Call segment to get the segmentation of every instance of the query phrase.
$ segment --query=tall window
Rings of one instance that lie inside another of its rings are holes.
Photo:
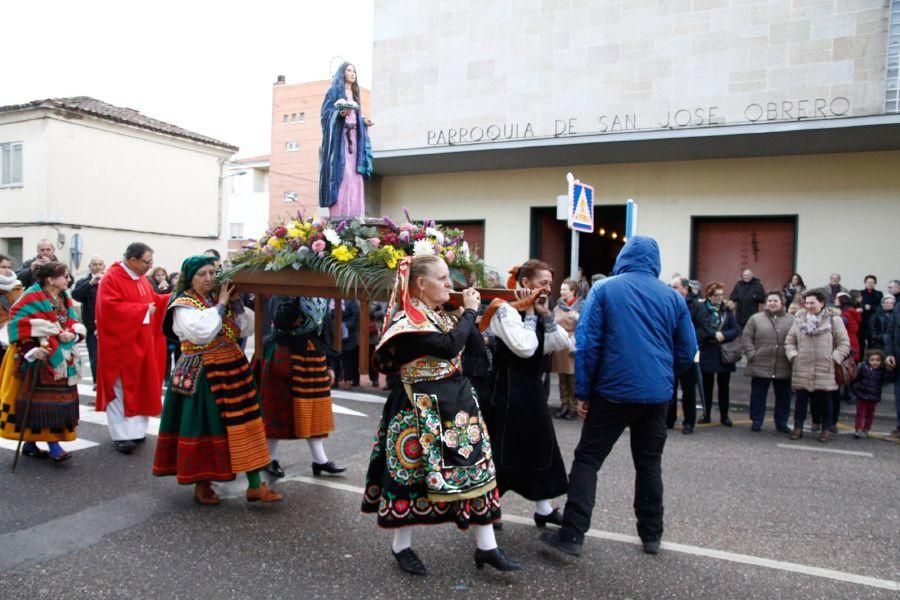
[[[21,186],[23,182],[22,146],[21,142],[0,143],[0,186]]]
[[[301,123],[305,123],[305,112],[300,112],[299,115],[299,122]]]
[[[885,103],[885,112],[890,113],[900,112],[900,0],[892,0],[888,39],[888,52],[886,68]]]
[[[283,123],[288,123],[289,119],[289,115],[288,114],[284,114],[283,117]]]
[[[297,114],[295,113],[291,113],[290,121],[292,122],[296,122],[297,118]]]
[[[229,234],[231,239],[242,239],[244,235],[244,223],[230,223],[229,230]]]
[[[285,151],[288,152],[298,151],[299,149],[299,142],[297,141],[290,141],[285,144]]]

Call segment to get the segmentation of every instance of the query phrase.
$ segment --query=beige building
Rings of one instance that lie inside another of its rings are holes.
[[[639,203],[638,233],[658,238],[663,253],[663,276],[678,272],[733,285],[743,267],[754,269],[768,287],[780,287],[795,270],[811,285],[822,285],[833,270],[842,273],[847,287],[861,287],[863,275],[873,271],[883,281],[900,276],[896,262],[900,216],[900,133],[898,58],[900,54],[900,0],[501,0],[441,2],[418,0],[375,0],[373,118],[379,125],[372,133],[382,212],[398,216],[406,206],[414,216],[457,222],[482,234],[487,263],[501,270],[531,255],[541,256],[568,273],[568,231],[555,215],[556,196],[566,193],[566,172],[596,187],[595,234],[581,236],[580,262],[588,272],[608,272],[624,238],[625,200]]]
[[[85,272],[91,255],[100,255],[109,263],[120,258],[127,244],[140,240],[155,249],[155,265],[176,270],[186,256],[214,247],[224,254],[226,246],[225,211],[222,186],[225,162],[238,148],[146,116],[133,109],[116,107],[85,96],[35,101],[25,104],[0,107],[0,166],[0,201],[4,208],[0,224],[0,252],[12,254],[17,262],[34,256],[37,242],[44,237],[56,242],[58,259],[70,264],[72,273]],[[71,251],[81,252],[80,268]]]

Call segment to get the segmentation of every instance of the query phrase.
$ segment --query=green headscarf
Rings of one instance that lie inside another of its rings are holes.
[[[186,258],[182,264],[178,282],[175,289],[172,299],[181,296],[185,291],[191,287],[191,283],[193,278],[200,269],[207,265],[214,264],[216,259],[214,257],[203,255],[197,255]]]

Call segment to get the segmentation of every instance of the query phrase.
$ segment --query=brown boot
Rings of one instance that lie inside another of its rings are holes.
[[[824,443],[828,443],[830,434],[827,428],[823,428],[818,438],[818,441]]]
[[[195,491],[194,495],[195,501],[202,505],[218,505],[220,502],[220,498],[216,495],[211,486],[210,482],[203,481],[205,482],[198,482],[195,486]]]
[[[273,491],[268,488],[267,484],[263,482],[257,489],[248,488],[246,495],[247,502],[253,502],[260,501],[265,503],[276,502],[283,499],[283,495]]]
[[[789,437],[790,440],[797,440],[802,438],[803,436],[803,432],[802,428],[797,427],[795,428],[794,428]]]

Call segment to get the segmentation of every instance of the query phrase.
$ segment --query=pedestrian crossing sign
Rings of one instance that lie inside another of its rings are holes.
[[[570,229],[581,232],[592,233],[594,229],[593,208],[594,188],[575,179],[569,186],[569,213],[568,224]]]

